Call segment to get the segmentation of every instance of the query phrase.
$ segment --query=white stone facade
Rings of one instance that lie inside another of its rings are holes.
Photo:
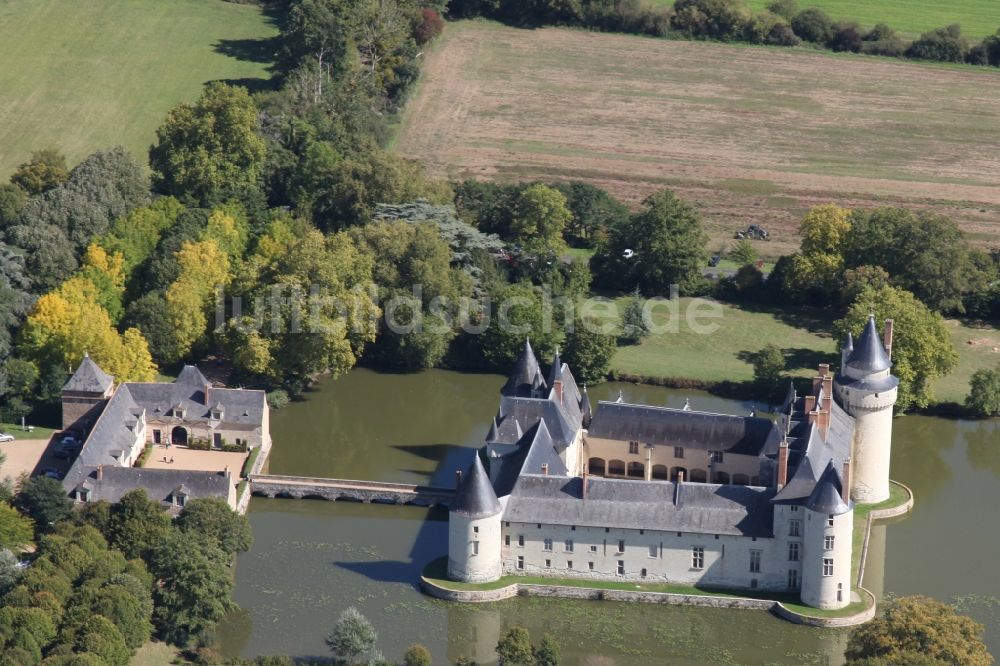
[[[799,511],[804,514],[804,549],[802,567],[801,599],[803,603],[821,609],[837,609],[849,605],[851,598],[852,545],[854,509],[838,515],[821,514],[804,508]]]
[[[484,518],[474,519],[451,513],[449,521],[449,545],[448,574],[449,578],[466,582],[488,582],[498,580],[501,575],[501,521],[500,514]]]

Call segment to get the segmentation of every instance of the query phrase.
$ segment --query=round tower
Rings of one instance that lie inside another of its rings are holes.
[[[803,538],[802,574],[800,596],[802,603],[819,609],[836,609],[846,607],[851,602],[851,585],[853,521],[853,505],[844,499],[847,494],[831,461],[817,483],[812,493],[806,502]]]
[[[891,366],[889,353],[891,349],[892,320],[886,320],[885,343],[880,339],[873,314],[857,342],[849,347],[849,339],[842,351],[844,358],[843,364],[834,384],[838,401],[849,414],[855,418],[855,429],[852,458],[853,464],[851,498],[860,503],[877,503],[888,499],[893,409],[898,393],[898,379],[890,373]]]
[[[454,499],[449,509],[448,578],[463,582],[488,582],[500,579],[502,567],[501,540],[501,506],[478,454],[466,475],[459,480]]]

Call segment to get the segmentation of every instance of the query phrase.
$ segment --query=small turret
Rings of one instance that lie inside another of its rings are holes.
[[[507,381],[501,390],[501,394],[505,396],[530,397],[536,397],[539,390],[544,388],[545,384],[537,359],[527,338],[522,351]]]
[[[560,358],[558,347],[556,347],[553,360],[550,369],[548,380],[548,385],[553,391],[556,401],[561,403],[563,396],[563,387],[564,383],[563,372],[563,364]]]
[[[830,460],[805,503],[806,512],[803,539],[801,601],[806,604],[820,609],[834,609],[846,607],[851,602],[851,567],[853,527],[853,504],[844,501],[843,482],[832,460]]]
[[[483,582],[496,580],[500,577],[502,565],[501,544],[501,520],[502,510],[498,499],[478,455],[477,454],[467,473],[459,480],[454,498],[449,509],[449,542],[448,577],[454,580],[466,582]]]

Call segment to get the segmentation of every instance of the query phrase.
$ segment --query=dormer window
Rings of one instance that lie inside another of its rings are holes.
[[[222,418],[222,411],[212,411],[211,418],[214,420],[221,420]]]

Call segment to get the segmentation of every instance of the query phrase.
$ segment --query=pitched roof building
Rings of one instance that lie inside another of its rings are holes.
[[[854,461],[858,454],[858,424],[867,414],[838,396],[860,390],[866,399],[873,387],[894,387],[896,379],[889,374],[889,342],[882,344],[871,321],[855,345],[845,346],[843,372],[835,379],[828,365],[821,365],[809,391],[800,396],[792,386],[775,419],[722,414],[626,403],[621,395],[616,402],[600,402],[595,412],[557,351],[545,376],[528,341],[501,390],[499,409],[490,426],[485,445],[462,482],[450,514],[449,575],[460,580],[494,580],[503,573],[676,582],[708,586],[800,592],[803,602],[828,609],[850,604]],[[887,447],[891,433],[878,431],[868,444]]]

